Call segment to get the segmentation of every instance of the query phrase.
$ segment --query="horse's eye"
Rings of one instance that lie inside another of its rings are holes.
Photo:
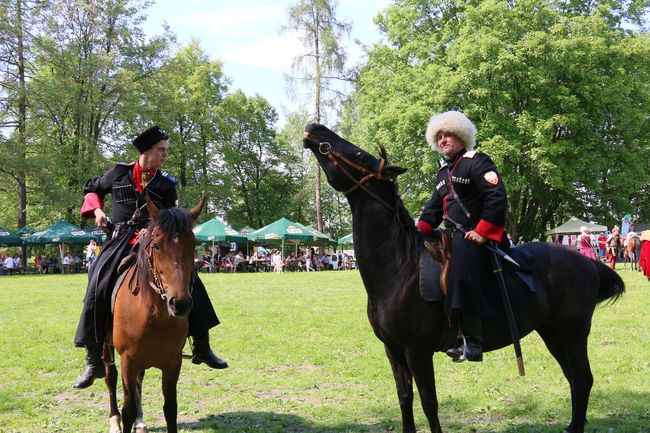
[[[153,244],[153,249],[157,252],[161,251],[160,250],[160,246],[156,243]]]
[[[363,156],[363,152],[361,150],[357,150],[355,153],[355,156],[358,158],[362,158]]]

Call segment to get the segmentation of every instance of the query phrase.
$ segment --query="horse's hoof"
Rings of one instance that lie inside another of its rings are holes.
[[[135,427],[135,433],[147,433],[147,428],[145,424],[143,423],[138,423]]]
[[[116,415],[115,416],[111,416],[109,420],[110,429],[110,433],[122,433],[121,426],[121,421],[120,416]]]

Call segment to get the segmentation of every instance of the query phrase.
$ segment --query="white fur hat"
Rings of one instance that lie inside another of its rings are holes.
[[[432,116],[429,122],[425,136],[428,143],[434,151],[439,151],[436,138],[439,131],[445,131],[453,133],[462,140],[467,150],[473,149],[475,142],[475,138],[477,130],[476,126],[462,113],[457,111],[450,111]]]

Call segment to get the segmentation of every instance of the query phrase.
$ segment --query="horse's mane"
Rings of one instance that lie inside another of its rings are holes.
[[[417,274],[414,270],[418,268],[419,256],[418,241],[419,243],[419,235],[415,227],[414,221],[405,206],[401,198],[397,192],[397,185],[393,183],[393,191],[395,195],[395,210],[393,224],[395,228],[391,233],[387,241],[387,248],[394,252],[397,272],[395,275],[396,281],[400,286],[412,286],[413,280],[419,278]]]
[[[147,232],[142,240],[140,240],[141,245],[138,253],[136,273],[137,273],[136,282],[136,287],[132,287],[132,291],[136,291],[139,288],[149,287],[151,281],[150,276],[147,252],[146,250],[151,242],[153,232],[156,228],[165,235],[170,237],[174,236],[183,237],[191,235],[194,222],[186,210],[179,208],[161,209],[156,222],[150,221],[147,226]]]

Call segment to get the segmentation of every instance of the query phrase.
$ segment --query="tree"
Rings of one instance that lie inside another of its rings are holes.
[[[49,5],[44,16],[44,30],[35,41],[37,49],[35,60],[37,71],[31,82],[33,98],[31,102],[33,125],[40,133],[35,140],[48,164],[48,180],[46,184],[49,200],[55,200],[59,208],[64,207],[64,216],[71,221],[77,209],[82,187],[86,179],[99,173],[108,166],[104,151],[122,150],[124,142],[115,147],[110,138],[121,136],[121,114],[134,111],[133,105],[141,103],[140,83],[157,73],[166,57],[169,40],[164,37],[146,39],[140,27],[142,19],[139,13],[145,2],[125,0],[60,0]]]
[[[277,119],[277,113],[264,98],[257,96],[249,98],[241,91],[237,91],[227,96],[218,117],[220,136],[217,148],[222,160],[219,168],[218,179],[220,192],[215,206],[221,210],[223,217],[236,226],[245,226],[262,227],[283,216],[292,217],[293,197],[299,188],[303,173],[301,166],[298,162],[299,155],[287,140],[278,140],[273,126]]]
[[[35,22],[38,18],[40,6],[38,3],[21,0],[3,0],[0,6],[0,64],[2,68],[2,80],[0,84],[3,96],[2,100],[3,128],[12,130],[9,139],[4,140],[0,146],[0,154],[4,163],[0,167],[0,172],[15,182],[17,195],[17,224],[19,228],[25,227],[27,220],[27,205],[28,139],[27,134],[28,110],[28,80],[31,73],[31,64],[33,44],[32,32],[36,29]]]
[[[289,23],[284,30],[293,30],[298,34],[307,52],[297,57],[294,62],[294,68],[301,76],[291,78],[292,81],[299,81],[311,89],[309,96],[313,104],[313,120],[320,124],[324,118],[324,108],[332,103],[331,94],[337,100],[341,100],[341,95],[331,84],[333,80],[340,79],[343,74],[345,63],[345,52],[339,44],[339,40],[350,32],[350,25],[335,18],[336,0],[300,0],[295,4],[289,7],[288,12]],[[323,219],[321,205],[321,173],[318,167],[315,178],[316,188],[316,200],[317,230],[323,230]]]
[[[585,218],[611,223],[624,213],[641,213],[640,200],[628,200],[649,184],[650,169],[647,165],[650,95],[647,85],[650,72],[650,46],[647,33],[637,33],[622,24],[641,20],[638,8],[648,10],[643,2],[569,2],[532,0],[513,2],[490,0],[482,2],[402,1],[389,9],[377,20],[391,45],[375,47],[361,74],[356,99],[360,107],[355,133],[361,142],[386,144],[395,160],[411,169],[402,181],[406,188],[405,200],[411,211],[418,211],[431,192],[431,179],[436,170],[435,157],[427,148],[422,138],[429,118],[433,113],[454,109],[461,109],[477,124],[479,148],[492,156],[504,178],[510,196],[506,229],[516,238],[540,238],[546,228],[574,212]]]
[[[176,176],[179,196],[184,204],[197,203],[201,196],[212,196],[216,191],[220,160],[218,143],[220,139],[219,118],[230,80],[224,76],[221,62],[211,60],[195,40],[177,51],[155,77],[145,83],[142,107],[129,122],[129,128],[134,135],[155,122],[170,134],[171,151],[164,169]],[[212,206],[212,198],[208,203]]]

